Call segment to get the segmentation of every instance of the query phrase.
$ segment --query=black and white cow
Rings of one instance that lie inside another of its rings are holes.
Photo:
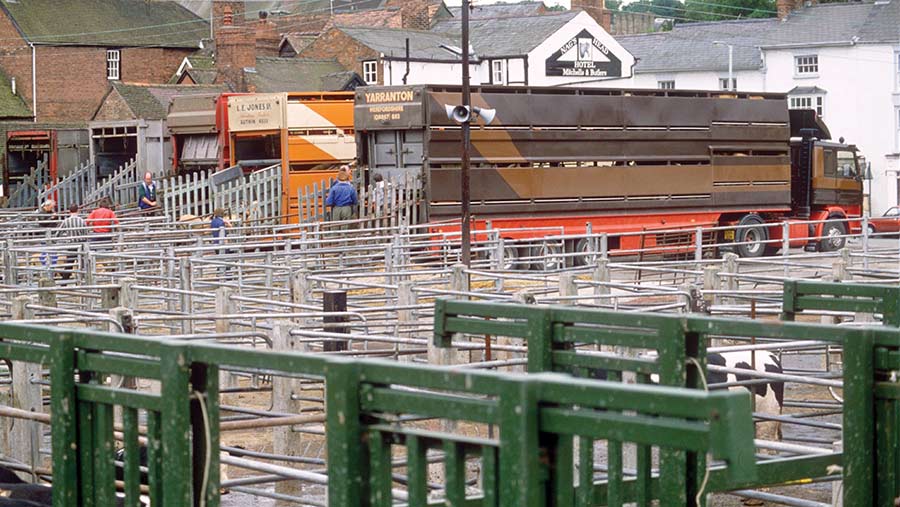
[[[744,388],[754,394],[755,412],[765,415],[781,415],[784,403],[784,382],[750,375],[712,371],[708,367],[707,372],[707,383],[711,385],[756,380],[761,382],[743,386],[733,386],[729,389],[739,389]],[[761,372],[779,374],[783,373],[782,365],[777,355],[769,351],[755,351],[751,356],[751,351],[718,352],[708,354],[707,359],[708,365],[725,367],[731,369],[755,370]],[[779,440],[781,436],[780,422],[776,421],[766,421],[756,424],[756,433],[758,438],[765,440]]]
[[[766,415],[781,415],[784,401],[784,382],[747,375],[717,371],[711,371],[707,367],[706,380],[708,385],[757,380],[762,381],[744,386],[731,386],[732,390],[746,389],[755,396],[755,412]],[[734,351],[709,353],[707,357],[708,365],[736,369],[754,370],[754,358],[756,371],[779,374],[783,372],[779,357],[770,351],[755,351],[755,358],[750,351]],[[764,421],[756,425],[756,436],[764,440],[779,440],[781,435],[780,423],[776,421]],[[589,369],[589,377],[606,381],[608,372],[602,369]],[[658,375],[651,375],[651,382],[658,383]],[[643,357],[649,358],[656,357],[656,353],[649,353]]]

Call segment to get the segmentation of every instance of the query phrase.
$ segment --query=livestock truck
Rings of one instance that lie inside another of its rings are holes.
[[[230,138],[228,131],[228,98],[244,94],[234,93],[222,93],[175,96],[170,104],[167,119],[167,125],[172,144],[173,158],[173,174],[181,174],[209,170],[217,171],[229,167],[231,162]]]
[[[471,210],[476,238],[483,237],[488,224],[509,240],[526,240],[551,257],[564,248],[577,263],[590,261],[591,239],[546,240],[546,236],[574,236],[592,233],[645,233],[608,237],[609,253],[693,243],[697,226],[722,226],[713,239],[747,258],[776,253],[783,239],[782,221],[788,221],[790,246],[831,251],[843,247],[845,234],[856,231],[862,204],[862,185],[855,146],[829,141],[829,131],[813,111],[789,111],[784,94],[732,92],[516,87],[472,87],[472,105],[497,111],[490,125],[477,118],[471,125]],[[449,86],[362,87],[355,92],[355,119],[359,163],[387,178],[411,175],[424,179],[425,197],[418,212],[440,232],[459,231],[460,207],[461,127],[447,116],[446,106],[461,104],[460,88]],[[512,247],[503,254],[507,260],[536,254]]]

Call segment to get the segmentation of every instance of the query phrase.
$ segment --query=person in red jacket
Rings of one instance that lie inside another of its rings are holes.
[[[119,222],[114,211],[112,211],[112,205],[109,198],[102,198],[98,204],[98,207],[89,214],[87,220],[87,224],[92,227],[93,233],[96,235],[90,240],[97,241],[108,239],[113,225],[118,225]]]

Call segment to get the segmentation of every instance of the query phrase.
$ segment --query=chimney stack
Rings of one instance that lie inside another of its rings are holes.
[[[256,39],[254,29],[243,26],[235,26],[223,25],[217,33],[216,44],[215,64],[217,71],[216,83],[224,83],[228,85],[235,91],[241,91],[243,87],[243,69],[255,67],[256,59]]]
[[[611,29],[611,14],[605,8],[605,0],[571,0],[571,10],[582,10],[587,13],[609,33]]]
[[[279,48],[281,41],[281,36],[277,24],[268,20],[268,13],[265,11],[260,11],[259,18],[255,28],[255,50],[257,56],[266,56],[275,57],[279,56]]]
[[[212,0],[211,12],[213,29],[213,37],[217,39],[219,31],[223,26],[239,26],[244,24],[245,12],[245,1],[217,0]]]

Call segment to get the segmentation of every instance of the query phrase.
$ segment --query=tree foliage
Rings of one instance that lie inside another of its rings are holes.
[[[683,0],[638,0],[621,7],[622,11],[645,13],[650,13],[658,17],[671,18],[678,22],[731,20],[746,18],[762,18],[776,16],[775,0]]]
[[[774,17],[776,13],[775,0],[685,0],[685,18],[697,21],[709,21],[730,20],[744,18],[761,18]]]

